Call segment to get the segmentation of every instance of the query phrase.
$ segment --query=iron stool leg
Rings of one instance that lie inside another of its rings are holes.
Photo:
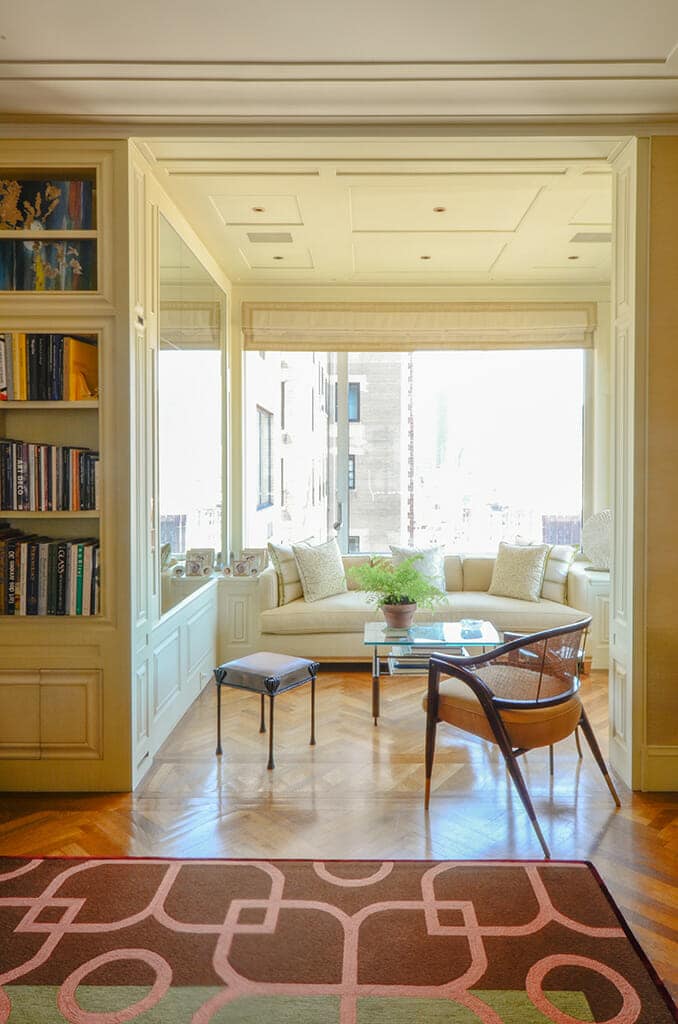
[[[315,730],[315,694],[316,678],[314,674],[311,678],[311,732],[310,745],[316,745]]]
[[[218,681],[216,684],[217,690],[217,740],[216,755],[222,755],[221,732],[221,685]]]
[[[275,766],[273,756],[274,723],[274,695],[271,694],[269,698],[270,702],[269,711],[269,757],[267,767],[267,769],[272,770]]]
[[[262,692],[260,700],[260,726],[259,733],[266,733],[265,718],[265,706],[264,695]]]

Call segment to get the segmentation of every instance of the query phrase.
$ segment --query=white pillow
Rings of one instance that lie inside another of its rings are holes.
[[[577,551],[576,547],[569,545],[554,545],[550,549],[546,563],[543,583],[541,590],[541,597],[564,605],[567,600],[567,582],[569,570]]]
[[[546,561],[549,551],[549,545],[519,546],[500,542],[499,549],[495,562],[489,591],[490,595],[507,597],[522,600],[535,602],[539,600],[544,576]]]
[[[394,567],[400,564],[406,559],[415,556],[419,556],[413,564],[416,569],[429,579],[431,583],[445,594],[446,588],[443,549],[439,547],[426,548],[402,547],[390,545]]]
[[[303,590],[295,558],[291,545],[276,544],[269,541],[268,546],[268,552],[276,573],[278,588],[278,606],[284,605],[303,596]]]
[[[323,544],[314,546],[308,544],[292,545],[292,549],[296,562],[303,590],[304,599],[308,602],[314,602],[336,594],[346,592],[347,588],[345,573],[340,551],[335,538]]]

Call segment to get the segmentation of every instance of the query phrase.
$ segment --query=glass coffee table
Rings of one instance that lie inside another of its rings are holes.
[[[466,620],[447,622],[416,623],[406,630],[391,630],[385,622],[375,621],[365,623],[363,645],[372,647],[372,713],[376,727],[380,711],[380,664],[383,648],[389,648],[389,661],[392,666],[419,667],[423,670],[431,654],[435,652],[455,653],[464,656],[472,651],[493,649],[502,643],[502,637],[488,620]]]

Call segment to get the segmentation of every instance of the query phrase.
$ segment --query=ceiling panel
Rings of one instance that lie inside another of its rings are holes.
[[[240,254],[247,267],[253,270],[282,271],[313,268],[313,260],[309,250],[288,245],[283,246],[279,245],[256,244],[240,248]]]
[[[514,231],[538,194],[541,186],[515,183],[508,174],[485,180],[480,176],[461,176],[451,181],[447,178],[437,189],[421,190],[417,189],[365,188],[351,188],[351,211],[354,231]]]
[[[299,225],[303,224],[297,195],[261,194],[223,194],[209,196],[225,226],[275,225]]]
[[[355,268],[358,273],[381,274],[385,273],[412,276],[446,273],[487,273],[500,253],[505,243],[503,236],[485,234],[481,236],[468,233],[450,234],[409,233],[401,234],[356,235],[353,243]]]

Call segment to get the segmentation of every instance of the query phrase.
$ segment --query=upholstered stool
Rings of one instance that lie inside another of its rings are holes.
[[[315,683],[319,663],[310,660],[269,652],[261,652],[219,665],[214,671],[217,690],[217,740],[216,755],[222,755],[221,734],[221,687],[225,685],[261,694],[260,733],[265,733],[264,698],[269,696],[269,755],[267,768],[273,770],[274,700],[277,695],[310,681],[311,685],[311,732],[310,745],[315,745]]]

